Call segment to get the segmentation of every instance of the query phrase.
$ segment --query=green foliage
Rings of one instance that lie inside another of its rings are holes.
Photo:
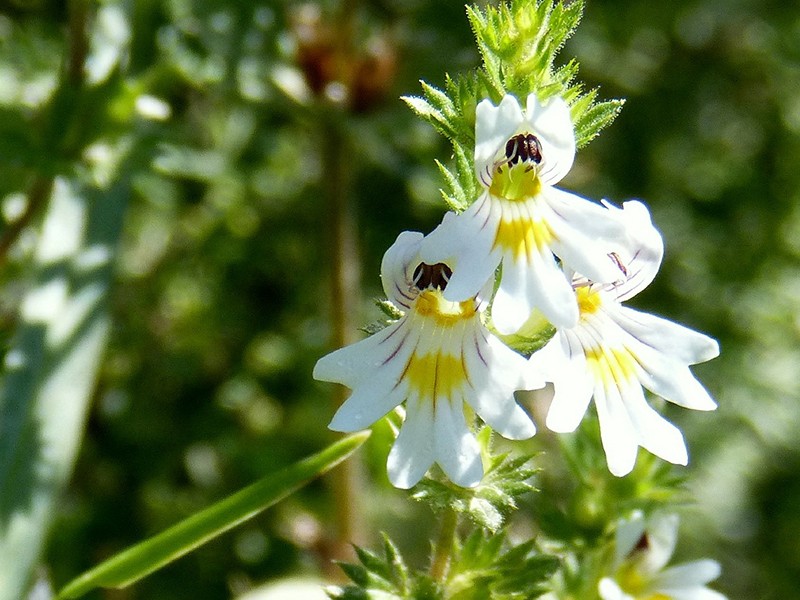
[[[491,430],[485,426],[478,435],[479,443],[483,444],[486,467],[484,477],[475,488],[464,488],[453,484],[445,478],[436,478],[426,477],[413,489],[412,498],[429,504],[435,511],[450,511],[467,516],[475,524],[492,532],[497,531],[503,524],[509,513],[517,507],[517,498],[536,489],[530,480],[537,471],[531,464],[532,455],[513,456],[509,453],[492,454],[490,446]]]
[[[327,591],[331,599],[344,600],[371,599],[378,600],[438,598],[435,584],[424,574],[410,571],[397,548],[388,536],[383,534],[383,557],[366,549],[355,547],[356,554],[361,564],[339,563],[340,567],[355,584],[342,587],[331,586]]]
[[[361,432],[349,436],[331,445],[320,452],[274,474],[269,475],[234,494],[208,507],[161,533],[136,545],[109,559],[67,584],[59,594],[58,598],[77,598],[97,587],[124,588],[236,526],[242,523],[291,494],[311,479],[324,473],[343,461],[359,448],[369,436],[369,432]]]
[[[505,532],[490,534],[475,530],[454,552],[455,558],[448,574],[448,600],[525,600],[538,597],[548,589],[548,581],[559,567],[559,558],[541,552],[533,539],[516,545],[509,545]]]
[[[516,333],[504,335],[494,332],[504,343],[526,357],[530,357],[534,352],[544,347],[547,343],[554,335],[556,331],[555,329],[540,312],[536,311],[529,319]]]
[[[361,330],[370,335],[375,334],[403,317],[403,313],[389,300],[376,298],[372,301],[379,308],[386,318],[378,320],[361,327]]]
[[[30,573],[37,561],[58,498],[67,482],[77,452],[99,360],[104,350],[110,328],[107,295],[111,274],[111,266],[128,196],[124,185],[118,185],[109,190],[98,189],[84,182],[57,180],[45,216],[45,232],[39,240],[38,255],[29,272],[34,282],[24,299],[22,315],[6,356],[6,366],[0,398],[0,556],[13,556],[15,560],[0,560],[0,598],[20,598],[29,583]],[[60,296],[52,301],[53,291]]]
[[[547,590],[547,583],[559,565],[559,560],[538,550],[533,540],[516,545],[510,545],[504,532],[489,534],[476,530],[454,549],[454,557],[444,581],[436,583],[427,572],[410,570],[389,536],[383,535],[383,556],[361,548],[355,547],[360,564],[339,564],[354,584],[341,587],[331,587],[327,590],[330,597],[336,600],[523,600],[536,598]]]
[[[443,91],[421,81],[423,97],[407,96],[403,98],[413,111],[452,143],[455,164],[452,168],[436,161],[447,186],[442,192],[445,202],[456,211],[464,210],[476,198],[478,185],[470,158],[474,148],[474,133],[475,107],[481,99],[488,98],[496,103],[509,93],[524,101],[529,94],[535,94],[543,101],[553,96],[561,96],[570,107],[578,148],[585,146],[616,118],[623,105],[623,100],[597,101],[597,89],[585,91],[583,84],[575,82],[579,63],[572,59],[560,68],[555,65],[556,56],[579,23],[583,10],[583,1],[564,2],[551,0],[513,0],[495,7],[468,6],[467,12],[482,58],[482,67],[469,74],[452,78],[448,76]]]

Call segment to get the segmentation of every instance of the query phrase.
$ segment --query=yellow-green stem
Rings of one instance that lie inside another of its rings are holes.
[[[456,531],[458,523],[458,514],[451,510],[446,511],[442,520],[441,528],[434,548],[434,552],[430,569],[430,575],[436,581],[444,583],[448,573],[455,541]]]

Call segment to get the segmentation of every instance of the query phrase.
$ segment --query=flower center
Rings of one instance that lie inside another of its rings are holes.
[[[460,302],[455,302],[449,301],[444,298],[439,290],[426,290],[421,292],[417,298],[414,309],[418,315],[432,318],[437,326],[450,327],[463,319],[468,319],[473,317],[476,312],[475,303],[472,299]]]
[[[576,289],[576,296],[581,316],[592,314],[598,311],[602,303],[602,299],[600,293],[589,286],[583,286]]]
[[[537,137],[532,134],[529,133],[525,134],[519,134],[509,139],[506,144],[505,153],[508,160],[508,165],[512,166],[521,161],[524,162],[530,161],[537,165],[542,161],[541,145]]]
[[[420,291],[431,289],[445,290],[450,278],[452,275],[452,271],[449,266],[443,263],[437,263],[433,265],[429,265],[425,263],[421,263],[414,269],[413,280],[414,286]]]
[[[516,135],[507,141],[505,149],[505,158],[501,159],[496,162],[493,170],[490,191],[493,195],[510,200],[523,200],[537,195],[541,189],[541,183],[538,177],[537,167],[542,161],[541,145],[537,137],[530,133]]]
[[[628,595],[636,600],[672,600],[671,597],[660,592],[651,592],[647,589],[650,583],[643,575],[636,564],[632,563],[627,563],[620,568],[617,574],[616,580],[621,589]]]

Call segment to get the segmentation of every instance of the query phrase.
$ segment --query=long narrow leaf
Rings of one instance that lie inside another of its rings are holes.
[[[215,504],[191,516],[163,532],[116,555],[75,579],[63,588],[58,597],[64,599],[76,598],[97,587],[125,587],[131,584],[257,514],[292,493],[313,478],[325,472],[347,458],[368,438],[370,432],[361,432],[347,437],[331,445],[322,451],[288,467],[277,473],[270,475]]]
[[[58,177],[55,181],[30,269],[32,282],[22,301],[17,329],[5,357],[0,394],[0,600],[23,598],[32,577],[58,498],[66,485],[82,436],[87,408],[110,327],[107,300],[112,274],[113,262],[129,191],[124,177],[109,189],[100,189],[81,179]]]

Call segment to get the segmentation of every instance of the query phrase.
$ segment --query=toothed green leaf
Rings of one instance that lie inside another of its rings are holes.
[[[489,465],[481,482],[475,488],[464,488],[454,485],[445,478],[425,477],[413,490],[412,497],[417,500],[426,502],[436,511],[449,510],[465,515],[476,524],[490,531],[497,531],[503,524],[510,511],[516,508],[516,500],[520,495],[536,490],[529,480],[537,470],[530,464],[531,456],[518,456],[512,457],[508,454],[491,455],[487,450]],[[479,436],[479,442],[481,435],[490,432],[489,428],[484,428]]]

